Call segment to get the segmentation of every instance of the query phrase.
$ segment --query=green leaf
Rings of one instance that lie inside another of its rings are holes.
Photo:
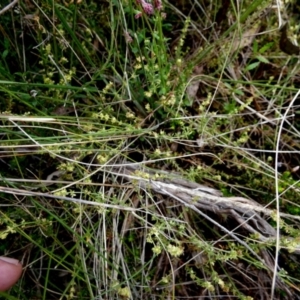
[[[244,96],[244,92],[243,91],[239,89],[235,89],[234,92],[237,96],[238,95]]]
[[[7,54],[8,56],[9,51],[8,50],[4,50],[2,54],[2,58],[6,58]]]
[[[270,63],[268,59],[263,56],[259,55],[256,57],[260,62],[266,63]]]
[[[268,42],[270,43],[266,43],[263,47],[259,49],[259,53],[262,54],[268,50],[273,46],[274,42]]]
[[[251,63],[250,65],[246,66],[245,70],[248,71],[255,69],[261,62],[259,61],[257,62]]]
[[[258,44],[256,40],[254,38],[253,45],[253,52],[256,53],[257,53],[258,49]]]

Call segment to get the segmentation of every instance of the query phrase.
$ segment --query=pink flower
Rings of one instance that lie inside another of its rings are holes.
[[[155,9],[160,10],[163,8],[162,3],[162,1],[160,0],[154,0],[154,5]]]
[[[143,9],[146,14],[151,15],[154,13],[153,5],[149,3],[147,3],[144,1],[143,0],[142,5]]]
[[[144,13],[145,13],[148,15],[153,15],[155,10],[159,10],[158,11],[162,10],[163,7],[162,2],[161,0],[152,0],[153,4],[148,0],[149,1],[143,0],[136,0],[136,3],[141,5]],[[141,17],[141,13],[137,13],[135,16],[136,19],[140,17]]]
[[[164,12],[162,12],[161,15],[162,19],[166,19],[167,14]]]
[[[141,4],[142,7],[144,12],[149,15],[155,14],[154,13],[154,9],[152,4],[148,3],[144,0],[137,0],[138,5],[139,4]],[[137,18],[137,15],[134,17]]]
[[[142,16],[142,12],[139,12],[135,15],[135,19],[137,19],[141,17]]]

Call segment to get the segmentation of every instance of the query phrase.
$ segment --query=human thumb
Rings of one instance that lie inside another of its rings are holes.
[[[22,264],[17,260],[12,258],[0,256],[0,291],[5,291],[12,287],[18,280],[20,278],[22,271]]]

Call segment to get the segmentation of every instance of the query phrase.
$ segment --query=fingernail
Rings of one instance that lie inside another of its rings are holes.
[[[11,264],[18,265],[21,263],[16,259],[7,257],[0,256],[0,260],[4,261]]]

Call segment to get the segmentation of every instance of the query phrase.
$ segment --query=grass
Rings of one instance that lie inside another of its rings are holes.
[[[0,254],[19,258],[24,264],[24,273],[20,281],[8,292],[0,294],[5,299],[220,299],[293,299],[299,296],[299,170],[298,49],[292,41],[296,40],[299,27],[296,1],[277,7],[270,1],[162,1],[136,1],[132,0],[94,1],[33,1],[23,1],[1,14],[0,69],[0,177],[0,239]],[[289,25],[278,31],[288,18]]]

